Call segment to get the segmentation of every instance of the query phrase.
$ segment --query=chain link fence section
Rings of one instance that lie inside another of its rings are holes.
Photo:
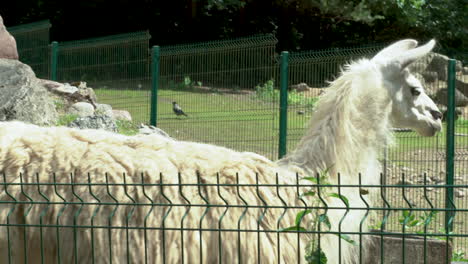
[[[238,150],[255,152],[271,158],[277,158],[278,140],[278,109],[279,105],[278,78],[279,71],[278,56],[275,51],[277,39],[269,34],[246,38],[171,46],[161,46],[160,51],[160,68],[158,98],[157,123],[159,127],[177,139],[208,143],[224,146]],[[186,116],[182,114],[178,115],[173,111],[174,101],[182,109]]]
[[[342,68],[345,64],[364,57],[370,58],[378,52],[385,45],[377,45],[373,46],[367,46],[351,48],[338,48],[322,50],[296,52],[292,52],[290,56],[289,67],[289,83],[288,106],[288,152],[294,150],[296,145],[304,134],[308,123],[313,114],[314,108],[321,94],[326,92],[329,82],[338,77]]]
[[[37,22],[9,27],[7,29],[11,34],[15,38],[20,61],[30,66],[33,70],[38,78],[48,79],[50,75],[50,50],[49,46],[50,42],[50,33],[51,23],[47,20]]]
[[[94,89],[99,103],[111,105],[113,109],[128,111],[131,115],[134,124],[147,123],[149,119],[150,99],[151,88],[150,83],[150,58],[148,50],[150,34],[146,31],[115,35],[105,37],[59,43],[57,61],[57,81],[70,83],[79,82],[86,82],[88,86]]]

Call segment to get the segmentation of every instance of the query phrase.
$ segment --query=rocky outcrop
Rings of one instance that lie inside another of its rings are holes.
[[[132,121],[132,117],[130,113],[127,111],[123,110],[119,110],[113,109],[112,111],[113,115],[116,120],[122,120],[131,122]]]
[[[17,48],[16,41],[12,35],[7,31],[5,25],[4,25],[2,17],[0,15],[0,58],[18,60],[19,57],[18,54]]]
[[[16,60],[4,59],[0,59],[0,121],[14,120],[18,120],[39,125],[55,125],[58,115],[54,104],[47,89],[45,89],[35,75],[31,68],[27,65]]]
[[[411,65],[410,70],[416,74],[417,78],[423,81],[427,93],[436,100],[436,102],[443,105],[447,105],[447,89],[448,67],[448,62],[450,58],[444,55],[432,52],[424,58]],[[463,107],[468,105],[468,77],[466,74],[468,67],[463,67],[462,61],[456,61],[456,65],[455,69],[456,73],[456,103],[457,107]]]
[[[87,87],[85,82],[79,82],[71,84],[65,83],[61,83],[53,81],[47,80],[41,80],[41,82],[45,88],[46,88],[52,93],[60,97],[65,100],[67,105],[70,106],[75,103],[82,102],[86,102],[90,104],[95,108],[97,103],[97,98],[92,88]]]
[[[72,122],[68,125],[70,127],[82,129],[101,129],[109,131],[116,132],[118,131],[117,126],[115,120],[111,117],[103,115],[94,115],[92,116],[87,116],[78,118]]]

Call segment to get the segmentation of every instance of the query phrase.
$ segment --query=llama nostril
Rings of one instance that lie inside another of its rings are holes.
[[[430,110],[430,112],[434,119],[437,120],[442,119],[442,113],[438,111],[432,110]]]

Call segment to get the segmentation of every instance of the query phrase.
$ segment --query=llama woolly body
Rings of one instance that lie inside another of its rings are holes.
[[[0,128],[0,156],[1,168],[9,185],[0,197],[2,201],[11,201],[12,197],[21,201],[29,200],[21,193],[26,193],[32,200],[45,203],[33,205],[29,210],[27,206],[15,206],[13,213],[9,214],[12,206],[0,206],[0,222],[24,222],[35,224],[72,226],[77,223],[94,226],[94,230],[66,228],[60,227],[60,234],[52,227],[42,228],[28,228],[24,234],[21,228],[1,226],[0,232],[15,237],[9,246],[6,235],[0,237],[0,263],[8,262],[8,246],[13,262],[23,262],[26,258],[34,263],[44,258],[45,263],[57,263],[59,254],[61,262],[72,263],[77,255],[79,263],[119,261],[128,259],[132,262],[162,263],[164,258],[169,263],[179,263],[183,253],[187,262],[218,262],[218,251],[225,262],[229,263],[238,258],[238,247],[242,262],[254,262],[259,258],[269,263],[294,261],[297,257],[297,235],[275,233],[279,229],[277,221],[284,209],[272,209],[268,213],[258,208],[250,209],[239,224],[243,209],[231,208],[224,214],[225,207],[211,208],[200,221],[205,209],[195,205],[186,215],[188,204],[201,204],[226,205],[226,201],[232,205],[280,205],[282,195],[290,206],[296,204],[297,188],[283,188],[277,193],[273,188],[225,187],[220,191],[212,186],[159,187],[157,183],[174,184],[182,183],[227,184],[276,184],[295,184],[297,179],[295,173],[278,173],[282,170],[273,162],[262,156],[247,152],[237,152],[226,148],[205,144],[177,141],[157,135],[136,136],[132,137],[96,130],[80,130],[63,127],[40,127],[19,122],[0,122]],[[223,229],[267,230],[271,232],[258,235],[250,232],[239,235],[235,232],[223,232],[220,237],[217,232],[171,231],[170,228],[180,228],[182,220],[186,229]],[[279,227],[291,226],[295,215],[289,212]],[[169,202],[182,206],[157,206],[151,213],[151,203],[160,204]],[[21,189],[19,183],[39,183],[57,183],[59,185],[26,185]],[[121,229],[109,230],[103,227],[110,225],[119,228],[130,226],[128,233]],[[91,187],[84,185],[69,186],[69,182],[78,183],[90,183]],[[147,204],[132,211],[133,203]],[[307,239],[302,239],[302,259]],[[144,224],[148,227],[145,231],[135,228]],[[132,184],[150,184],[143,189]],[[280,237],[281,247],[272,244]],[[289,253],[277,257],[278,250]],[[167,231],[161,232],[162,222]],[[263,215],[264,220],[258,223],[258,218]],[[72,204],[63,207],[64,201]],[[168,210],[169,214],[165,218],[163,213]],[[80,206],[83,201],[91,204]],[[22,253],[26,244],[27,254]],[[97,206],[98,202],[109,204]],[[260,242],[260,252],[256,251]]]

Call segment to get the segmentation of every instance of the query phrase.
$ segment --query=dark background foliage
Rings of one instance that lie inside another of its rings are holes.
[[[6,25],[9,26],[49,19],[53,25],[51,40],[62,41],[82,39],[149,29],[152,36],[152,44],[162,45],[213,40],[238,37],[261,33],[274,33],[279,40],[279,50],[302,50],[384,43],[407,37],[418,39],[422,41],[432,38],[438,39],[441,49],[450,55],[468,53],[468,0],[283,0],[112,0],[18,0],[1,2],[0,11]]]

